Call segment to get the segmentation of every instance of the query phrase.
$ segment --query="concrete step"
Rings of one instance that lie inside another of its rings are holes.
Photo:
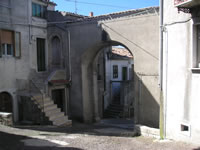
[[[57,108],[57,105],[53,104],[49,105],[44,106],[44,111],[49,111]]]
[[[61,112],[60,108],[56,108],[54,109],[50,109],[52,110],[45,111],[46,116],[48,117],[54,114],[54,113]]]
[[[65,115],[64,114],[63,112],[58,112],[56,113],[55,113],[50,116],[49,115],[49,120],[53,121],[54,120],[57,118],[59,118]]]
[[[53,121],[53,125],[60,126],[61,126],[69,122],[68,118],[66,116],[62,116],[64,117],[57,118],[54,120]]]
[[[119,112],[112,112],[108,111],[110,112],[105,112],[104,115],[108,115],[117,116],[121,113]]]
[[[53,105],[55,103],[51,100],[47,100],[49,101],[45,101],[44,106],[45,107],[50,106],[48,105]]]
[[[110,113],[108,112],[113,113],[119,113],[124,111],[121,111],[113,109],[109,109],[104,112],[106,113]]]

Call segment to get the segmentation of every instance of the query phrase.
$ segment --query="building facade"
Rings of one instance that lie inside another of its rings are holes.
[[[100,117],[98,94],[97,66],[94,65],[94,60],[99,52],[106,47],[121,45],[127,48],[134,55],[134,90],[132,95],[134,95],[135,119],[136,123],[158,128],[159,124],[159,104],[158,71],[158,54],[159,20],[158,7],[152,7],[121,12],[98,16],[83,16],[71,13],[54,11],[55,4],[45,0],[20,0],[12,1],[2,0],[0,3],[1,10],[0,26],[1,32],[0,41],[1,45],[0,56],[0,79],[2,80],[0,84],[0,111],[9,112],[13,113],[15,122],[19,122],[39,124],[47,122],[56,125],[62,125],[71,124],[68,115],[72,118],[86,122],[98,121]],[[124,67],[124,74],[129,69]],[[103,89],[102,94],[106,93]]]
[[[55,125],[70,124],[67,117],[67,104],[65,100],[67,99],[67,84],[65,64],[61,58],[61,57],[66,55],[64,50],[62,50],[58,37],[52,37],[51,42],[49,40],[47,30],[47,10],[54,11],[56,4],[52,2],[44,0],[18,0],[14,1],[8,0],[2,0],[0,3],[0,47],[0,70],[1,74],[0,93],[1,100],[0,105],[0,111],[13,113],[13,122],[25,122],[41,124],[43,122],[48,121]],[[53,54],[57,57],[52,58]],[[49,101],[53,99],[53,101]]]
[[[163,87],[162,85],[164,96],[163,95],[164,101],[163,105],[164,111],[163,118],[164,116],[164,134],[166,138],[168,138],[190,142],[199,143],[200,135],[199,125],[200,121],[199,104],[200,75],[199,62],[199,37],[200,33],[199,27],[200,19],[199,12],[200,4],[198,0],[167,0],[163,2],[163,18],[160,20],[164,19],[163,24],[161,26],[163,37],[163,77]]]

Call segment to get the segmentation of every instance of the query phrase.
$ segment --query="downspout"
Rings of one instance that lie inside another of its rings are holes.
[[[160,1],[160,54],[159,59],[160,57],[159,66],[159,78],[160,94],[160,124],[159,122],[160,130],[160,138],[163,139],[165,138],[164,131],[165,126],[164,123],[164,106],[163,89],[163,24],[164,20],[163,9],[163,2],[165,1],[161,0]]]
[[[69,30],[67,30],[68,34],[68,51],[69,49],[68,53],[68,57],[69,71],[69,82],[71,82],[72,73],[71,70],[71,35]]]
[[[70,31],[65,29],[66,33],[67,31],[68,37],[68,60],[69,72],[69,76],[68,81],[69,83],[67,97],[68,97],[67,100],[67,114],[70,118],[71,115],[70,106],[70,99],[71,95],[70,97],[71,82],[72,78],[71,77],[71,36]],[[67,76],[67,61],[65,61],[66,74]]]

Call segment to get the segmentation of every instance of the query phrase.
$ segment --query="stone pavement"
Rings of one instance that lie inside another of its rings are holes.
[[[197,146],[179,142],[169,141],[161,141],[157,139],[146,137],[133,137],[133,129],[127,129],[112,125],[113,121],[109,126],[107,122],[105,124],[101,122],[100,124],[89,125],[77,123],[73,124],[73,127],[60,128],[49,126],[22,126],[14,127],[0,126],[0,150],[200,150],[200,146]]]

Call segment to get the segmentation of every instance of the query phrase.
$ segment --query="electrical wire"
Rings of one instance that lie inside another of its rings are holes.
[[[93,3],[80,1],[74,0],[64,0],[68,2],[78,3],[90,5],[94,5],[98,6],[107,7],[119,8],[128,9],[132,9],[134,8],[126,7],[119,6],[113,5],[103,4],[97,3]]]
[[[135,43],[126,37],[124,36],[120,33],[116,31],[112,28],[103,23],[102,23],[105,27],[109,29],[118,35],[131,43],[137,47],[144,52],[152,57],[157,60],[160,60],[155,56],[153,55],[149,52],[143,48],[139,45]]]

